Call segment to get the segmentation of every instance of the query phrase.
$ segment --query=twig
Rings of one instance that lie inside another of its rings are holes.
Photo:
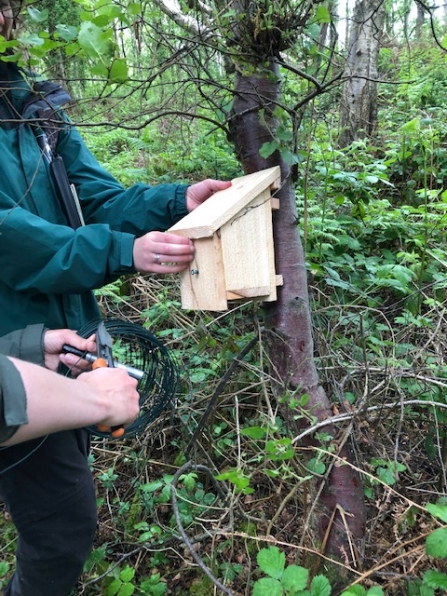
[[[220,582],[203,562],[199,555],[195,551],[192,543],[187,536],[182,524],[179,511],[177,499],[177,492],[176,488],[180,476],[190,469],[195,470],[199,470],[208,474],[211,479],[214,486],[217,490],[219,494],[224,496],[212,473],[206,466],[193,464],[190,460],[180,468],[175,474],[171,484],[172,489],[171,496],[172,503],[176,520],[177,526],[182,537],[183,541],[189,550],[193,558],[199,566],[218,589],[228,596],[233,596],[233,593]]]
[[[188,457],[191,450],[196,440],[203,428],[209,416],[212,412],[215,406],[217,400],[231,376],[235,368],[239,365],[241,360],[246,356],[251,349],[258,341],[258,337],[256,335],[240,352],[231,363],[223,377],[219,382],[207,407],[192,437],[185,450],[186,457]]]
[[[330,425],[335,424],[357,418],[359,416],[359,412],[352,412],[330,417],[325,420],[321,421],[310,427],[292,439],[292,444],[295,444],[300,441],[305,437],[316,432],[321,428]],[[371,406],[363,410],[362,413],[366,412],[370,413],[379,410],[399,408],[410,405],[429,406],[438,408],[447,409],[447,404],[430,400],[420,400],[414,399],[410,400],[400,401],[392,403],[382,404],[378,406]]]

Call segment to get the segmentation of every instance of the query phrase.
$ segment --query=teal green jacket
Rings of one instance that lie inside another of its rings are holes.
[[[101,167],[86,147],[77,130],[69,124],[59,135],[57,153],[63,158],[70,182],[75,185],[87,226],[74,230],[68,226],[57,198],[47,162],[43,158],[34,133],[31,113],[25,122],[16,121],[31,88],[14,65],[3,63],[0,68],[0,140],[2,167],[0,180],[0,336],[33,323],[42,323],[49,328],[69,328],[78,330],[88,322],[99,317],[98,308],[92,290],[115,280],[122,275],[134,272],[132,253],[135,238],[154,230],[164,231],[187,214],[185,185],[165,184],[154,187],[138,183],[127,190]],[[11,120],[4,117],[10,110]],[[1,91],[9,86],[7,94]]]
[[[0,338],[0,442],[4,441],[11,437],[20,426],[28,422],[26,410],[26,392],[20,374],[13,364],[4,354],[42,365],[44,364],[44,358],[43,339],[44,329],[43,325],[32,325],[23,330],[17,331]]]

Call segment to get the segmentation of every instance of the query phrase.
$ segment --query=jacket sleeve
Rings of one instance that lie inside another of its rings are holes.
[[[85,223],[107,222],[113,230],[134,234],[137,237],[154,230],[165,231],[188,213],[186,206],[186,190],[189,185],[175,184],[163,184],[152,187],[142,183],[138,183],[126,189],[100,165],[85,145],[78,131],[74,127],[62,132],[57,150],[62,157],[71,183],[75,185],[82,207]]]
[[[33,325],[28,325],[25,329],[12,332],[0,338],[0,353],[43,366],[45,357],[43,340],[45,329],[43,324],[35,324]]]
[[[2,273],[2,281],[17,291],[25,290],[49,294],[79,294],[104,285],[133,270],[132,253],[135,236],[131,234],[112,230],[108,224],[94,224],[86,226],[75,231],[67,226],[50,223],[44,219],[22,208],[11,200],[5,193],[0,193],[0,220],[1,224],[0,243],[0,266]]]
[[[11,437],[16,431],[20,425],[26,424],[28,420],[26,412],[26,396],[25,389],[20,374],[12,362],[6,357],[0,354],[0,441],[4,441]]]

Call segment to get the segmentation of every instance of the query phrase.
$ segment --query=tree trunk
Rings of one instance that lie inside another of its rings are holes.
[[[344,74],[345,82],[343,86],[340,110],[340,129],[339,146],[344,147],[356,140],[368,136],[373,136],[377,128],[377,99],[378,57],[383,30],[385,13],[384,0],[357,0],[350,30],[348,45],[348,55]]]
[[[423,6],[422,6],[418,3],[416,3],[417,11],[417,15],[415,25],[415,38],[418,42],[419,41],[421,40],[421,36],[422,28],[424,24],[425,20],[425,11]]]
[[[282,159],[278,151],[265,160],[258,152],[265,142],[273,140],[277,124],[273,113],[280,95],[280,77],[276,63],[272,59],[268,67],[257,66],[255,74],[245,74],[237,68],[231,131],[237,154],[247,174],[265,168],[280,164],[282,173],[282,185],[276,196],[280,199],[280,209],[274,214],[274,225],[276,264],[277,272],[283,275],[284,285],[279,289],[277,301],[266,306],[267,343],[281,397],[291,391],[296,398],[306,393],[310,398],[306,406],[313,417],[323,420],[331,415],[331,407],[325,392],[320,384],[313,356],[313,345],[305,260],[297,224],[297,216],[294,187],[289,168]],[[314,514],[315,540],[321,545],[327,532],[326,553],[334,555],[352,563],[353,557],[348,545],[347,536],[350,532],[354,544],[363,538],[365,519],[363,494],[360,477],[349,465],[333,467],[321,494],[318,509]],[[348,447],[344,447],[339,455],[350,462],[351,456]],[[334,427],[328,427],[324,430],[336,441],[337,431]],[[347,527],[342,521],[340,511],[346,511]],[[299,414],[284,405],[286,415]]]

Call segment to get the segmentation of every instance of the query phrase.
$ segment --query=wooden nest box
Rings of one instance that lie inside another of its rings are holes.
[[[280,180],[280,167],[274,167],[232,180],[231,188],[216,193],[167,231],[195,240],[195,257],[189,268],[181,273],[181,286],[182,308],[186,309],[219,311],[228,309],[228,300],[247,299],[258,299],[264,301],[273,301],[277,299],[276,286],[282,284],[282,277],[275,274],[274,250],[271,208],[279,208],[279,201],[271,197],[271,190],[279,188]]]

